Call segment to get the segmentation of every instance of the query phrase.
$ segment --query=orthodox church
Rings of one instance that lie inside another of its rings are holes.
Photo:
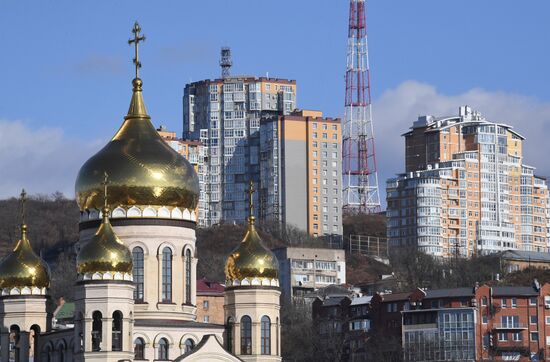
[[[248,220],[248,229],[242,241],[228,257],[226,262],[225,325],[196,322],[196,280],[197,252],[195,242],[199,188],[198,176],[190,164],[162,140],[152,124],[143,100],[138,45],[144,38],[137,22],[133,28],[134,37],[129,42],[135,45],[135,75],[130,106],[121,126],[109,143],[82,166],[77,176],[75,188],[80,215],[76,270],[66,270],[77,274],[73,322],[68,328],[54,328],[52,324],[53,304],[48,294],[50,283],[49,266],[32,250],[23,217],[20,239],[12,250],[0,263],[0,361],[45,362],[90,361],[97,362],[150,361],[280,361],[280,296],[277,258],[264,245],[255,229],[253,212]]]

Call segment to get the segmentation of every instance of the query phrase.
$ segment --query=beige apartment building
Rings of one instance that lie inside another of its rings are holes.
[[[332,243],[339,244],[342,233],[342,190],[341,186],[342,172],[342,155],[341,151],[342,137],[340,119],[324,117],[321,111],[297,110],[288,115],[263,118],[260,125],[260,220],[276,220],[285,225],[292,224],[314,236],[325,237]]]
[[[508,125],[490,122],[466,106],[462,106],[458,116],[444,117],[422,116],[414,123],[409,132],[405,133],[405,172],[387,181],[387,203],[388,235],[390,247],[416,246],[420,250],[438,257],[464,256],[468,257],[511,249],[530,251],[548,251],[549,232],[548,189],[546,179],[535,175],[535,168],[524,164],[522,147],[525,139]]]

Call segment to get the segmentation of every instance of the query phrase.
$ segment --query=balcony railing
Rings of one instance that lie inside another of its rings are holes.
[[[527,324],[521,323],[496,323],[498,324],[493,324],[493,329],[506,329],[511,330],[516,329],[527,329]]]

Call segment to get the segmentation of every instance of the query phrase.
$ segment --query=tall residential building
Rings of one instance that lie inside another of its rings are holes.
[[[279,220],[283,225],[292,224],[314,236],[326,236],[338,240],[342,238],[342,188],[341,184],[342,160],[341,146],[342,138],[340,119],[324,118],[319,111],[300,110],[284,116],[274,116],[262,119],[260,126],[260,216],[262,220]]]
[[[241,76],[227,76],[222,79],[204,80],[187,84],[184,91],[183,104],[183,136],[187,139],[200,140],[204,146],[205,160],[203,172],[198,174],[203,177],[204,187],[201,191],[199,217],[203,225],[208,226],[224,221],[232,221],[244,223],[247,215],[247,205],[245,191],[251,178],[258,186],[259,180],[259,139],[260,119],[267,116],[289,114],[296,106],[296,82],[291,80],[263,77]],[[259,196],[254,195],[256,203]]]
[[[533,251],[548,251],[549,234],[548,189],[546,179],[534,175],[534,168],[523,163],[523,137],[506,124],[490,122],[466,106],[462,106],[458,116],[437,118],[432,116],[420,116],[408,132],[404,134],[406,147],[406,173],[387,181],[387,199],[388,235],[390,247],[415,246],[420,250],[438,257],[464,256],[468,257],[478,254],[485,254],[510,249]]]

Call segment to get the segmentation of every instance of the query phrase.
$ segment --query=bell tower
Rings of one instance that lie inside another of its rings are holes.
[[[132,256],[130,250],[118,237],[110,224],[107,196],[108,175],[104,174],[104,206],[102,210],[102,220],[95,234],[89,241],[82,245],[77,257],[77,281],[75,295],[75,342],[74,360],[90,362],[114,362],[133,359],[133,340],[134,285],[132,275]]]
[[[254,186],[251,180],[248,191],[250,201],[247,231],[242,241],[229,256],[225,264],[226,283],[224,311],[227,328],[225,337],[227,350],[245,361],[281,361],[280,338],[280,293],[278,274],[278,262],[275,255],[264,245],[256,230],[253,209],[253,200]]]

